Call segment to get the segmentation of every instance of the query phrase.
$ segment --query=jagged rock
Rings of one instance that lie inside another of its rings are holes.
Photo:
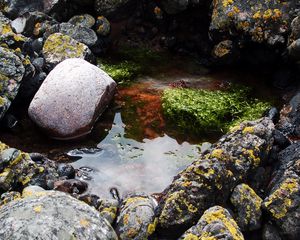
[[[92,54],[89,48],[85,45],[75,40],[69,36],[59,33],[54,33],[48,37],[44,44],[43,49],[42,51],[46,62],[49,66],[51,69],[59,63],[67,59],[72,58],[79,58],[87,60],[89,60],[92,58]]]
[[[240,0],[217,0],[213,2],[213,11],[210,29],[211,33],[217,35],[234,37],[240,40],[249,38],[254,42],[264,42],[271,45],[280,44],[285,44],[286,36],[290,29],[290,25],[294,15],[293,13],[295,8],[296,0],[287,1],[283,1],[247,0],[248,1]]]
[[[196,225],[192,227],[183,234],[178,240],[186,240],[207,239],[224,239],[243,240],[244,238],[237,224],[227,210],[219,206],[215,206],[206,210]]]
[[[229,133],[224,136],[215,144],[211,148],[207,154],[202,156],[198,161],[196,161],[175,177],[173,182],[163,193],[162,199],[159,203],[159,223],[160,231],[165,233],[170,232],[179,232],[186,229],[196,223],[204,211],[208,208],[217,204],[223,204],[227,199],[230,193],[237,184],[248,176],[250,172],[258,168],[261,163],[265,160],[273,143],[272,135],[274,130],[274,125],[269,118],[264,118],[260,120],[251,122],[246,122],[232,129]]]
[[[94,26],[96,21],[95,21],[94,17],[88,14],[83,14],[85,15],[77,15],[72,17],[72,18],[67,22],[73,25],[82,27],[91,28]]]
[[[293,144],[284,150],[280,152],[278,157],[279,163],[279,168],[275,171],[274,176],[270,184],[270,192],[268,196],[264,201],[262,207],[268,212],[272,219],[280,230],[280,234],[286,239],[291,239],[296,240],[300,235],[300,142]]]
[[[121,240],[127,240],[133,239],[137,240],[146,240],[155,230],[157,224],[157,220],[155,216],[154,210],[156,205],[153,199],[147,196],[139,195],[133,195],[123,200],[120,211],[120,213],[117,219],[116,226],[116,230]]]
[[[69,59],[62,62],[53,70],[49,74],[36,94],[30,105],[28,112],[30,117],[35,123],[49,134],[52,138],[66,139],[75,138],[89,133],[93,127],[94,123],[105,109],[114,95],[116,84],[113,79],[109,77],[106,73],[97,67],[81,59]]]
[[[261,218],[262,214],[261,209],[261,205],[263,200],[256,194],[252,188],[245,184],[239,184],[234,190],[230,198],[230,200],[234,207],[237,213],[236,221],[243,232],[244,231],[250,231],[258,229],[261,227]]]
[[[21,239],[41,239],[45,240],[56,239],[105,239],[109,240],[118,239],[112,227],[95,209],[80,201],[64,193],[53,191],[43,191],[39,192],[35,192],[32,196],[28,195],[24,198],[17,201],[12,201],[2,206],[0,210],[1,223],[0,224],[0,239],[12,239],[16,240]]]
[[[281,110],[280,113],[280,117],[279,121],[276,126],[279,131],[280,131],[286,136],[292,140],[295,138],[296,140],[300,135],[300,93],[298,93],[290,100],[289,104],[285,105]]]

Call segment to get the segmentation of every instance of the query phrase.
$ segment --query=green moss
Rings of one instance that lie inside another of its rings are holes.
[[[214,131],[226,131],[231,127],[243,121],[256,119],[262,116],[265,111],[272,106],[268,103],[249,98],[249,89],[244,87],[240,87],[235,87],[228,91],[211,91],[205,90],[183,89],[179,88],[175,89],[168,89],[164,91],[162,99],[163,99],[163,109],[166,117],[175,123],[175,124],[184,129],[199,133]]]
[[[141,71],[141,67],[135,63],[130,61],[124,61],[116,63],[111,63],[107,61],[102,61],[100,64],[100,68],[102,69],[111,76],[114,80],[120,84],[121,84],[133,79],[138,76],[138,75]]]

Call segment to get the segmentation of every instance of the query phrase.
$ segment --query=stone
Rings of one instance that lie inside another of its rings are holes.
[[[72,24],[68,23],[61,23],[59,29],[60,33],[67,35],[71,37],[77,41],[86,45],[89,47],[94,46],[97,42],[98,39],[96,33],[92,29],[85,27],[80,26],[76,26]]]
[[[246,179],[252,171],[256,170],[265,160],[273,143],[273,138],[274,124],[269,118],[264,118],[259,120],[251,122],[245,122],[234,128],[210,148],[208,152],[176,176],[171,184],[163,193],[157,210],[159,218],[159,227],[161,232],[167,234],[171,232],[175,234],[190,227],[196,223],[206,209],[218,204],[225,204],[231,192],[238,183]]]
[[[0,226],[0,239],[13,239],[15,240],[26,239],[48,240],[53,239],[91,239],[116,240],[118,239],[112,227],[95,209],[80,201],[64,193],[53,191],[42,191],[40,192],[35,192],[33,196],[28,196],[17,201],[12,201],[1,207],[0,212],[1,221]]]
[[[300,235],[300,143],[298,142],[291,145],[279,153],[278,160],[279,166],[273,174],[272,180],[269,184],[269,191],[262,205],[263,209],[267,212],[273,221],[279,229],[283,239],[297,239]]]
[[[104,37],[109,35],[111,30],[110,22],[103,16],[99,16],[96,21],[95,27],[96,31],[96,32],[99,36],[103,36]]]
[[[265,225],[263,229],[262,238],[264,240],[282,240],[282,238],[281,238],[279,233],[276,227],[271,224],[270,225],[269,223]]]
[[[235,187],[231,196],[230,200],[236,211],[237,215],[235,219],[239,226],[242,231],[251,231],[259,229],[261,226],[261,219],[262,215],[261,206],[263,200],[256,194],[252,188],[245,184],[240,184]]]
[[[218,36],[222,36],[222,40],[226,36],[232,38],[236,38],[239,40],[246,39],[246,35],[252,42],[265,43],[271,45],[284,44],[286,39],[286,34],[288,34],[290,29],[290,25],[294,15],[295,5],[297,1],[295,0],[280,2],[282,1],[248,0],[247,1],[241,0],[217,0],[213,2],[213,9],[212,18],[210,26],[210,32],[214,39],[219,38]]]
[[[157,223],[155,216],[154,210],[156,205],[153,198],[144,195],[132,195],[123,200],[122,205],[121,203],[120,213],[117,219],[116,224],[116,231],[122,240],[129,240],[133,239],[138,240],[147,240],[150,235],[155,231]]]
[[[11,103],[7,98],[6,96],[1,97],[0,95],[0,120],[3,119],[3,118],[5,114],[9,108]]]
[[[54,190],[61,191],[66,193],[75,194],[81,194],[85,192],[88,188],[88,184],[87,183],[77,179],[69,179],[65,180],[60,180],[55,182],[54,185]]]
[[[92,56],[92,54],[90,50],[86,45],[79,42],[69,36],[59,33],[54,33],[48,37],[44,44],[42,51],[43,54],[47,65],[51,68],[55,66],[59,63],[67,59],[72,58],[79,58],[87,60],[91,60]]]
[[[96,21],[95,21],[94,17],[88,14],[83,14],[85,15],[77,15],[72,17],[72,18],[67,22],[73,25],[82,27],[91,28],[94,26]]]
[[[51,137],[59,139],[69,139],[74,138],[88,134],[91,130],[95,122],[105,109],[114,95],[116,84],[113,79],[108,76],[104,71],[82,59],[67,59],[58,65],[49,74],[36,94],[30,105],[28,112],[31,119]]]
[[[196,225],[187,230],[178,240],[214,239],[224,239],[243,240],[244,237],[236,222],[234,220],[228,211],[224,208],[220,206],[215,206],[206,210]]]
[[[186,10],[189,4],[190,0],[161,0],[163,8],[168,14],[176,14],[182,11]]]

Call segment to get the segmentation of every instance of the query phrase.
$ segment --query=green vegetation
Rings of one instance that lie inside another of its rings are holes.
[[[181,128],[198,133],[216,131],[226,131],[231,127],[245,120],[254,120],[261,117],[265,111],[272,106],[266,102],[261,102],[255,99],[249,97],[250,89],[239,86],[230,89],[229,91],[212,91],[204,90],[186,89],[178,88],[165,90],[163,94],[163,110],[168,119],[172,121]]]

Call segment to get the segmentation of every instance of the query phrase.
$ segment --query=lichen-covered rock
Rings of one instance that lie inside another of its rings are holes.
[[[281,110],[280,113],[280,117],[279,121],[276,126],[278,130],[282,132],[283,134],[291,139],[295,137],[300,137],[300,93],[298,93],[290,100],[289,104],[285,105]]]
[[[0,120],[2,119],[9,108],[11,103],[7,98],[6,96],[1,97],[0,95]]]
[[[104,37],[109,35],[110,33],[111,28],[110,26],[110,22],[103,16],[99,16],[96,21],[95,27],[96,31],[96,33],[100,36],[104,36]]]
[[[88,14],[83,14],[85,15],[77,15],[72,17],[68,22],[69,23],[73,25],[78,26],[89,28],[92,28],[95,24],[95,18],[92,16]]]
[[[219,206],[215,206],[208,209],[204,213],[196,225],[187,230],[179,239],[182,240],[219,239],[243,240],[244,238],[237,224],[227,210]]]
[[[267,156],[273,142],[272,134],[275,126],[269,118],[264,118],[260,120],[251,122],[246,122],[232,129],[229,133],[224,136],[215,144],[211,148],[207,154],[203,156],[176,176],[173,182],[163,193],[163,197],[159,204],[159,225],[161,232],[177,232],[192,226],[200,217],[206,209],[217,204],[223,204],[227,199],[230,193],[237,184],[248,176],[250,172],[256,169]]]
[[[61,25],[60,23],[59,30],[61,34],[67,35],[71,37],[77,41],[86,45],[89,47],[94,46],[97,42],[98,39],[96,33],[92,29],[85,27],[80,26],[76,26],[72,24],[68,23],[62,23]]]
[[[119,19],[125,16],[130,16],[131,13],[134,8],[132,7],[135,6],[136,2],[135,0],[113,0],[115,1],[107,0],[95,0],[94,7],[97,14],[101,16],[102,15],[106,17],[110,17],[112,18]]]
[[[275,171],[274,176],[270,184],[271,188],[270,193],[264,201],[262,207],[268,212],[272,219],[280,230],[280,234],[286,239],[297,239],[300,235],[300,143],[295,143],[279,153],[279,168]]]
[[[90,50],[86,45],[79,42],[75,40],[69,36],[59,33],[54,33],[48,37],[44,44],[43,49],[42,51],[47,64],[48,64],[51,69],[59,63],[67,59],[72,58],[79,58],[87,60],[89,60],[92,58],[92,54]]]
[[[21,198],[21,194],[18,192],[17,192],[11,191],[13,192],[8,192],[4,193],[1,195],[0,206],[1,208],[1,206],[10,202]]]
[[[262,214],[261,209],[261,205],[263,200],[256,194],[252,188],[245,184],[241,184],[236,186],[230,198],[230,200],[236,211],[237,215],[235,219],[242,231],[250,231],[255,230],[260,228],[261,224],[261,218]]]
[[[155,217],[154,208],[155,210],[156,205],[153,199],[147,196],[140,195],[138,196],[130,196],[124,200],[121,206],[120,213],[117,219],[116,226],[116,230],[121,240],[127,240],[134,239],[137,240],[146,240],[155,230],[157,224],[157,220]]]
[[[213,11],[210,29],[211,33],[216,33],[227,36],[236,37],[240,40],[249,37],[252,41],[261,43],[264,42],[273,45],[278,43],[285,44],[286,35],[289,31],[291,22],[293,18],[293,12],[295,8],[296,0],[286,1],[281,1],[273,0],[269,1],[261,0],[215,0],[213,3]]]
[[[112,227],[95,209],[80,201],[79,201],[64,193],[53,191],[43,191],[39,192],[35,192],[33,196],[27,195],[25,198],[7,203],[0,208],[0,216],[1,220],[0,227],[0,239],[12,239],[16,240],[21,239],[41,239],[45,240],[56,239],[98,239],[117,240],[117,237]]]
[[[60,139],[66,139],[75,138],[89,133],[93,127],[94,123],[106,108],[114,95],[116,84],[113,79],[109,77],[106,73],[97,67],[81,59],[76,58],[74,59],[68,59],[57,65],[55,69],[51,71],[36,94],[30,105],[28,112],[32,120],[52,137]]]

